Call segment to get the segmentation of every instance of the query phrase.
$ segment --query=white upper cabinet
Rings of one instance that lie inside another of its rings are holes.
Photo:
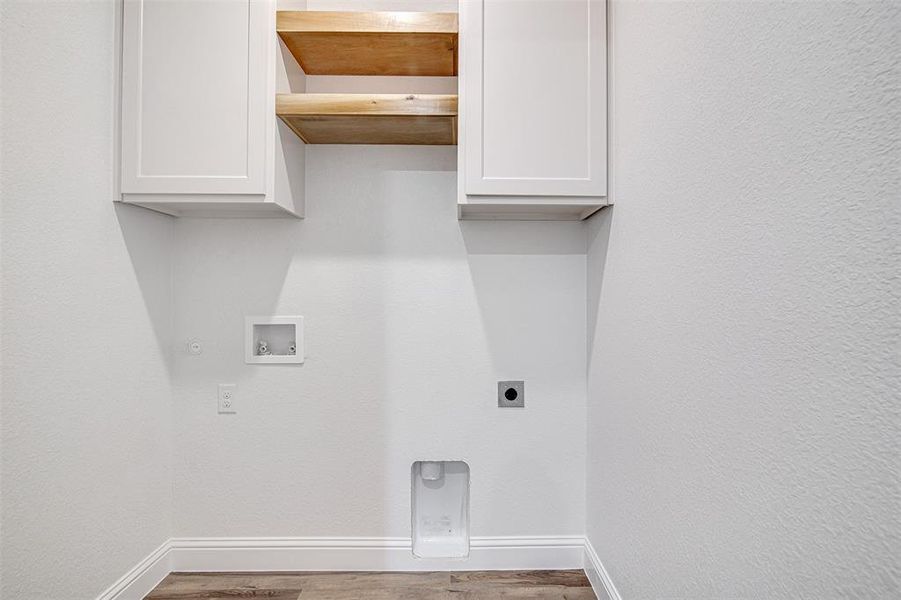
[[[273,108],[274,88],[274,4],[265,0],[125,0],[123,18],[122,133],[122,200],[176,215],[222,216],[264,214],[278,215],[294,212],[290,202],[276,202],[273,196],[272,145],[275,141]]]
[[[579,219],[604,206],[607,192],[606,7],[604,0],[460,0],[460,156],[460,212],[462,218]]]

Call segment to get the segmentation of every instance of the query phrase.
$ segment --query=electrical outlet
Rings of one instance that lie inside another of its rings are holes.
[[[500,381],[498,384],[498,395],[497,397],[498,407],[517,407],[524,408],[524,402],[525,398],[524,391],[524,381]]]
[[[232,414],[236,413],[237,404],[236,389],[236,384],[219,384],[218,389],[218,412],[221,414]]]

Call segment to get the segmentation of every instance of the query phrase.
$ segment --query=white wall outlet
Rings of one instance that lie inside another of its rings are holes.
[[[218,384],[218,412],[221,414],[231,414],[236,413],[237,404],[236,389],[236,384]]]

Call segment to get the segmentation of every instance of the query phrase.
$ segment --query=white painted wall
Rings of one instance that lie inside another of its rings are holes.
[[[901,115],[898,95],[901,17],[899,3],[616,2],[614,16],[616,129],[614,206],[592,220],[589,233],[589,386],[588,535],[623,598],[897,598],[901,593],[899,510],[901,280],[899,153]]]
[[[410,464],[420,459],[463,459],[472,471],[471,527],[473,535],[581,534],[584,522],[585,379],[586,375],[584,226],[580,223],[461,223],[456,220],[455,148],[430,147],[318,146],[307,148],[307,219],[303,222],[179,220],[176,227],[176,330],[179,341],[195,337],[205,342],[202,356],[176,355],[176,535],[185,536],[410,536]],[[245,365],[243,361],[243,315],[298,314],[305,316],[307,359],[304,365]],[[526,411],[496,408],[496,381],[504,379],[526,379]],[[216,414],[216,383],[237,382],[239,407],[237,415]]]
[[[115,205],[115,141],[118,13],[114,2],[40,2],[29,0],[4,0],[0,5],[2,181],[2,423],[2,470],[0,597],[11,600],[92,599],[170,536],[171,496],[171,395],[167,359],[171,335],[170,258],[174,235],[172,219],[138,208]]]
[[[195,336],[205,342],[203,356],[176,355],[176,534],[182,536],[410,536],[410,464],[423,458],[467,460],[472,471],[472,535],[582,534],[584,525],[585,277],[584,227],[580,224],[459,223],[456,219],[456,148],[418,147],[308,146],[306,152],[306,220],[302,222],[178,221],[175,277],[176,331],[179,342]],[[243,364],[243,316],[249,314],[300,314],[305,317],[307,360],[303,366],[252,366]],[[308,0],[310,10],[455,10],[456,2],[390,1],[345,2]],[[376,91],[455,89],[454,78],[373,78]],[[495,406],[497,380],[526,379],[527,411],[501,411]],[[361,91],[362,78],[306,77],[306,91]],[[216,383],[238,383],[239,414],[216,414]]]
[[[409,468],[417,458],[466,459],[472,470],[472,533],[476,535],[579,535],[584,524],[585,382],[585,227],[576,223],[457,223],[455,153],[453,148],[325,147],[308,149],[308,221],[174,220],[136,208],[114,204],[118,14],[115,2],[45,3],[11,1],[3,4],[3,144],[2,596],[20,599],[93,598],[171,535],[409,535]],[[308,361],[301,367],[251,367],[242,363],[242,317],[268,313],[302,313],[306,318]],[[499,411],[495,405],[497,379],[526,379],[527,410]],[[239,413],[231,416],[216,415],[216,383],[238,382]],[[204,342],[203,356],[187,356],[182,343],[195,336]],[[350,83],[319,78],[320,89]]]
[[[453,148],[319,147],[307,149],[307,221],[173,220],[140,209],[114,205],[117,16],[114,2],[2,2],[2,371],[2,559],[0,596],[19,599],[92,598],[169,536],[408,536],[410,464],[417,459],[463,458],[471,466],[473,535],[581,534],[586,518],[591,541],[625,597],[890,597],[898,591],[898,456],[899,216],[897,71],[899,12],[894,4],[617,3],[614,23],[616,80],[615,207],[602,212],[586,229],[582,223],[457,223]],[[241,357],[244,314],[297,313],[306,316],[308,360],[303,366],[248,366]],[[499,411],[494,404],[496,380],[526,379],[526,411]],[[238,383],[238,415],[216,415],[216,383]],[[204,341],[201,357],[182,352],[189,337]],[[316,79],[313,89],[334,89],[348,81]],[[589,433],[588,489],[583,481]],[[586,433],[586,376],[591,390]]]

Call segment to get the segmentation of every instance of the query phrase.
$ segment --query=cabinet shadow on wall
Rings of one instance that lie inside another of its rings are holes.
[[[488,465],[473,464],[474,471],[487,467],[506,482],[498,500],[482,507],[490,522],[505,523],[509,498],[530,497],[549,516],[530,524],[529,534],[546,535],[581,532],[583,463],[585,452],[585,423],[587,355],[586,223],[578,221],[461,221],[459,225],[483,336],[490,362],[489,375],[495,379],[480,382],[482,402],[488,401],[489,387],[500,380],[525,380],[526,393],[524,409],[494,409],[485,413],[494,435],[505,440],[505,451]],[[529,440],[553,435],[553,449],[538,451]],[[522,466],[524,462],[530,466],[527,472]]]
[[[173,336],[172,277],[172,254],[175,241],[174,217],[116,201],[113,206],[133,269],[160,352],[165,358],[165,363],[171,371],[172,363],[170,356]]]
[[[525,379],[524,371],[531,371],[534,376],[543,377],[556,372],[555,363],[559,357],[584,363],[585,267],[585,225],[581,222],[519,221],[461,221],[459,225],[465,247],[469,271],[494,369],[502,379]]]
[[[587,334],[589,367],[593,358],[593,350],[597,334],[597,326],[600,313],[603,284],[609,246],[611,228],[615,207],[609,206],[596,213],[586,221],[586,227],[587,241],[586,246],[587,278]]]

